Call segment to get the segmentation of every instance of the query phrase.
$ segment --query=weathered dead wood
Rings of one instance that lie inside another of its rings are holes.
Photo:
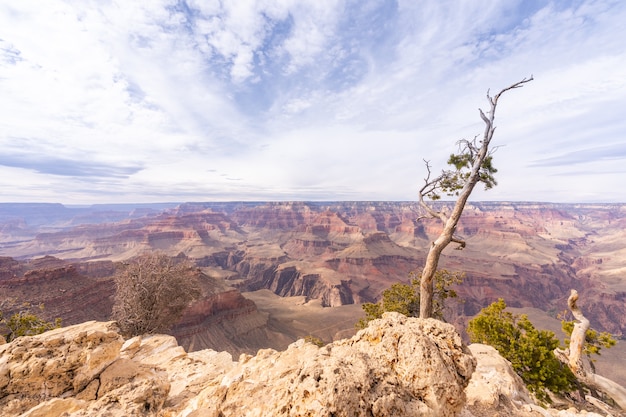
[[[570,337],[570,341],[568,359],[568,364],[575,376],[584,371],[582,361],[582,355],[587,331],[589,330],[590,324],[589,320],[584,316],[577,304],[578,296],[578,292],[572,288],[568,301],[568,306],[574,317],[577,321],[574,325],[574,327]]]
[[[615,382],[611,380],[586,369],[583,364],[582,355],[587,331],[590,326],[589,320],[583,314],[577,303],[579,295],[577,291],[572,288],[568,301],[568,306],[574,317],[577,321],[574,326],[570,339],[570,344],[568,349],[556,349],[554,353],[559,360],[567,364],[577,378],[584,384],[598,391],[602,392],[614,400],[617,405],[623,410],[626,410],[626,389]]]

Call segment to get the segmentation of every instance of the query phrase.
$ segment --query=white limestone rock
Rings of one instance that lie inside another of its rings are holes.
[[[195,411],[189,416],[332,416],[453,416],[459,413],[465,402],[464,390],[474,369],[475,361],[452,326],[433,319],[424,320],[406,317],[397,313],[386,313],[382,319],[371,322],[369,326],[350,339],[336,342],[321,348],[301,340],[293,344],[285,351],[264,350],[227,373],[219,384],[208,386],[185,412]]]

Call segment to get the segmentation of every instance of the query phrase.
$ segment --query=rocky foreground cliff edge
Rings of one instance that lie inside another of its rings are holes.
[[[229,353],[204,350],[188,353],[171,336],[155,335],[122,339],[114,322],[88,322],[47,332],[37,336],[22,337],[0,346],[0,416],[46,417],[63,416],[224,416],[460,416],[469,417],[483,415],[526,416],[580,415],[573,411],[544,410],[535,405],[506,361],[487,347],[470,352],[452,326],[432,319],[409,318],[396,313],[387,313],[350,339],[341,340],[322,347],[300,340],[281,352],[270,349],[260,350],[256,356],[243,355],[235,362]]]

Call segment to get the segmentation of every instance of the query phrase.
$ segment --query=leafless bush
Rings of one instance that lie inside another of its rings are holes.
[[[176,262],[164,254],[160,253],[149,253],[141,256],[128,263],[123,265],[115,276],[116,292],[113,310],[113,317],[118,323],[123,333],[127,336],[163,332],[169,329],[181,316],[186,307],[200,296],[199,271],[188,262]]]

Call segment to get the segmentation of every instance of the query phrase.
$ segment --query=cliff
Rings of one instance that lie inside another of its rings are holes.
[[[8,317],[14,313],[23,309],[25,301],[31,304],[31,310],[46,320],[52,321],[57,317],[62,319],[64,325],[70,325],[92,320],[110,321],[115,292],[113,276],[116,271],[116,264],[110,261],[72,262],[49,256],[28,261],[18,261],[11,258],[0,258],[0,300],[4,315]],[[202,290],[202,297],[185,311],[182,318],[170,331],[185,349],[192,350],[211,348],[228,351],[233,354],[256,352],[259,348],[266,347],[282,348],[294,340],[268,328],[268,315],[258,311],[255,303],[245,298],[239,291],[228,286],[219,280],[202,273],[200,279]],[[45,306],[43,310],[36,309],[41,305]]]
[[[220,289],[214,293],[206,295],[192,305],[185,311],[181,320],[175,324],[169,333],[175,337],[179,344],[188,351],[194,351],[209,348],[227,351],[231,354],[236,355],[255,352],[260,348],[281,348],[293,341],[283,334],[270,329],[268,314],[259,312],[255,303],[251,300],[245,298],[239,291],[232,289]]]
[[[123,340],[112,323],[89,322],[31,337],[24,337],[0,346],[0,416],[61,416],[99,415],[116,416],[149,415],[183,416],[192,415],[217,416],[398,416],[455,416],[464,406],[464,391],[476,363],[452,327],[433,320],[410,319],[393,313],[348,340],[342,340],[321,348],[302,341],[291,345],[286,351],[262,350],[254,357],[243,355],[236,363],[226,354],[209,351],[186,353],[171,336],[154,335]]]
[[[200,266],[228,273],[233,285],[241,291],[268,289],[282,296],[296,295],[319,300],[326,306],[377,301],[384,289],[399,281],[407,282],[409,272],[421,270],[429,243],[440,233],[441,225],[436,221],[424,218],[417,204],[406,202],[354,202],[234,203],[188,203],[142,214],[142,210],[135,210],[122,220],[103,223],[107,211],[74,211],[60,206],[27,206],[21,218],[18,208],[0,219],[0,256],[28,259],[51,254],[72,262],[125,260],[144,251],[159,250],[173,256],[182,253]],[[565,296],[571,287],[586,293],[586,307],[593,327],[622,337],[626,329],[626,284],[623,264],[626,254],[622,243],[626,237],[626,204],[582,204],[514,203],[468,203],[457,231],[467,240],[467,247],[461,251],[447,249],[442,255],[440,267],[466,273],[466,280],[456,291],[465,302],[456,313],[469,317],[499,298],[504,298],[508,305],[557,312],[565,309]],[[0,260],[0,281],[20,274],[12,266]],[[22,227],[31,235],[18,238],[13,232]],[[36,208],[52,210],[49,214],[39,213]],[[447,202],[438,205],[445,210]],[[94,214],[90,223],[88,213]]]
[[[7,316],[23,308],[26,302],[34,306],[44,305],[45,309],[37,314],[50,321],[59,316],[66,325],[79,323],[88,320],[109,320],[110,316],[115,288],[111,276],[116,269],[111,261],[94,262],[89,265],[73,263],[50,256],[41,258],[28,261],[18,261],[8,258],[1,265],[11,265],[12,273],[5,279],[0,279],[0,299],[3,303],[3,312]]]
[[[260,350],[256,356],[242,355],[236,363],[229,354],[206,350],[188,353],[171,336],[155,335],[122,339],[114,322],[88,322],[54,330],[35,336],[22,337],[0,346],[0,417],[19,415],[23,417],[134,416],[192,416],[235,417],[302,416],[319,417],[338,416],[389,417],[393,416],[474,417],[493,415],[520,417],[601,417],[596,413],[588,411],[543,409],[536,405],[507,362],[492,349],[481,345],[466,347],[452,326],[432,319],[411,319],[396,313],[387,313],[350,339],[340,340],[322,347],[300,340],[281,352],[270,349]]]

